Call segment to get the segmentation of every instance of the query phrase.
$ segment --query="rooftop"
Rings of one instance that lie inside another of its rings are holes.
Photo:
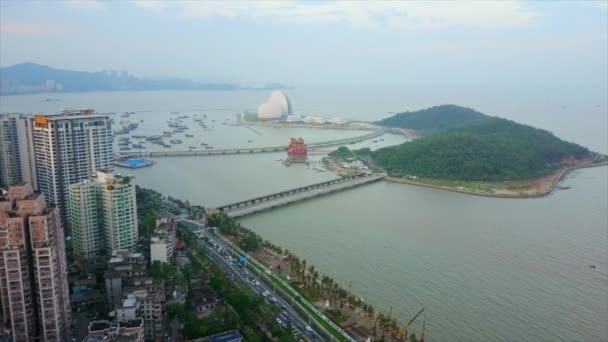
[[[241,341],[243,338],[239,331],[233,330],[234,331],[229,331],[225,332],[215,335],[209,337],[209,342],[224,342]]]

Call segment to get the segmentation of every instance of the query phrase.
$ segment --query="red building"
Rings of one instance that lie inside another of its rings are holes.
[[[302,138],[291,138],[288,148],[288,155],[291,162],[306,162],[307,158],[307,148]]]

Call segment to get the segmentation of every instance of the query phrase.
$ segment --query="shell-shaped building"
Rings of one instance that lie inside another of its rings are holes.
[[[283,91],[274,91],[266,102],[262,103],[258,108],[257,112],[258,118],[264,120],[273,119],[277,119],[281,117],[288,116],[292,115],[292,106],[289,98],[287,94]]]

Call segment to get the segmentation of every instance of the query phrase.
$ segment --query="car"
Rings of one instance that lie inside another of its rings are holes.
[[[260,282],[256,280],[255,279],[255,284],[256,286],[260,286]]]
[[[283,324],[282,320],[278,317],[276,317],[275,320],[279,325],[283,325]]]
[[[280,306],[282,310],[286,310],[286,306],[284,305],[280,305]]]
[[[313,331],[312,329],[308,324],[305,328],[305,329],[310,335]]]
[[[271,297],[270,300],[271,302],[276,303],[277,301],[276,297]]]

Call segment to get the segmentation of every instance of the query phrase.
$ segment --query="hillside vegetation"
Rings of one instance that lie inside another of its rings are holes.
[[[411,129],[423,135],[427,135],[479,122],[490,117],[473,109],[454,105],[441,105],[421,110],[398,113],[391,117],[375,122],[376,125],[384,126]]]
[[[451,120],[447,123],[438,122],[438,130],[429,125],[431,120],[417,119],[418,126],[433,131],[443,131],[444,127],[458,125],[457,121],[462,123],[467,115],[473,122],[397,146],[379,149],[373,153],[373,162],[392,175],[424,177],[457,180],[481,180],[488,181],[529,179],[549,174],[569,163],[591,158],[591,153],[586,148],[559,139],[549,132],[496,117],[490,117],[466,108],[450,111],[459,113],[460,120]],[[437,112],[438,106],[430,109],[435,118],[446,116]]]

